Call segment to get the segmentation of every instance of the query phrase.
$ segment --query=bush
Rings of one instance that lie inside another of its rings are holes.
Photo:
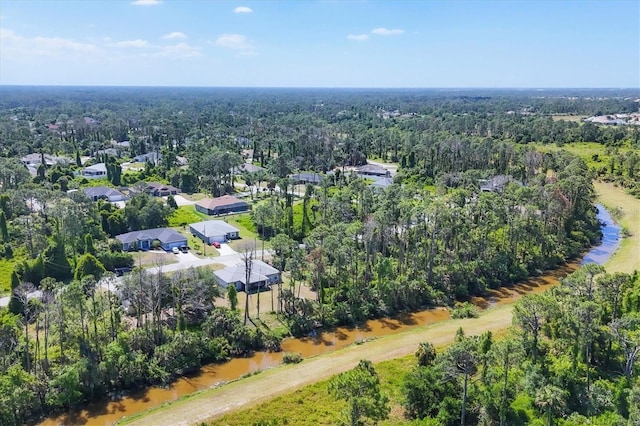
[[[302,361],[302,357],[300,353],[290,353],[288,352],[283,355],[283,360],[282,360],[284,364],[296,364],[301,362]]]
[[[457,319],[466,318],[474,318],[478,317],[478,312],[477,307],[473,305],[468,302],[462,303],[456,303],[454,307],[451,310],[451,318]]]

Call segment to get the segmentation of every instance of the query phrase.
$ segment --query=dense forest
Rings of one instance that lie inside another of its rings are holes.
[[[19,424],[42,413],[68,409],[106,394],[169,381],[204,364],[260,350],[279,350],[283,335],[305,335],[317,327],[359,323],[364,320],[437,305],[448,305],[543,272],[577,256],[600,239],[591,180],[596,177],[613,180],[638,195],[639,126],[602,126],[551,117],[638,112],[637,92],[631,91],[420,91],[74,88],[1,87],[0,92],[0,276],[3,291],[11,298],[7,309],[0,308],[0,417],[2,424]],[[140,266],[121,278],[112,273],[136,263],[114,236],[130,231],[169,226],[183,232],[186,224],[178,219],[188,208],[135,190],[123,208],[84,196],[81,190],[94,186],[140,188],[145,181],[172,184],[187,194],[218,196],[249,189],[252,209],[242,222],[272,249],[274,267],[287,273],[274,313],[286,327],[274,331],[243,320],[237,307],[214,306],[213,299],[222,294],[210,269],[188,269],[172,273],[151,273]],[[557,327],[576,364],[584,362],[590,390],[589,366],[609,371],[625,350],[620,340],[594,333],[583,346],[583,333]],[[536,144],[560,146],[574,142],[596,142],[611,159],[602,170],[566,150],[539,151]],[[373,179],[355,171],[369,160],[396,163],[398,168],[384,188],[372,186]],[[613,315],[602,327],[637,309],[617,298],[612,313],[590,312],[592,323]],[[527,346],[534,368],[549,368],[545,359],[550,349],[535,340]],[[93,181],[77,173],[85,166],[104,162],[107,176]],[[319,173],[320,182],[302,184],[292,176],[303,171]],[[134,169],[127,166],[135,156],[152,153],[156,156]],[[20,160],[30,153],[42,160],[31,172]],[[583,415],[597,412],[588,404],[571,409]],[[562,382],[540,379],[531,389],[548,382],[567,391]],[[309,287],[316,299],[300,297],[301,286]],[[413,409],[417,418],[436,411],[423,407]],[[568,315],[581,315],[581,306],[567,305]],[[481,397],[472,390],[467,400],[477,405]],[[240,169],[247,163],[261,168],[251,173]],[[416,374],[437,374],[426,366]],[[598,305],[591,288],[587,302]],[[638,380],[631,373],[626,389]],[[511,416],[502,405],[493,410]],[[452,382],[449,394],[460,391]],[[471,345],[462,335],[460,345]]]

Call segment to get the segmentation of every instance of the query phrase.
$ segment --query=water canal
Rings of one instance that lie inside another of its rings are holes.
[[[403,332],[414,327],[422,326],[449,319],[448,309],[436,308],[428,310],[410,313],[394,318],[384,318],[367,321],[363,326],[353,328],[341,327],[334,330],[322,332],[313,338],[285,339],[282,344],[282,353],[257,352],[247,358],[235,358],[223,364],[211,364],[205,366],[195,375],[178,379],[167,387],[153,387],[125,396],[89,404],[84,409],[57,417],[51,417],[42,422],[39,426],[70,425],[84,425],[107,426],[115,424],[119,419],[157,406],[203,389],[237,379],[247,374],[279,365],[285,352],[298,352],[304,357],[310,357],[345,347],[357,341]],[[542,292],[558,284],[559,280],[575,270],[582,264],[595,262],[601,264],[607,261],[618,247],[620,229],[603,206],[598,205],[598,217],[602,223],[603,238],[601,244],[593,248],[583,257],[582,262],[573,262],[539,276],[513,286],[492,291],[485,297],[472,299],[473,303],[484,309],[489,307],[511,303],[524,294],[537,293]]]

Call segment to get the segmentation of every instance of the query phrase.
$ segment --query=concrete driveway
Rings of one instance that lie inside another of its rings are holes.
[[[219,249],[215,249],[219,252],[220,256],[224,256],[236,254],[237,252],[232,248],[231,248],[229,244],[225,243],[221,243]]]
[[[192,200],[189,200],[178,194],[173,196],[175,201],[178,206],[181,206],[194,205],[196,202]],[[168,198],[166,197],[162,197],[166,200]]]

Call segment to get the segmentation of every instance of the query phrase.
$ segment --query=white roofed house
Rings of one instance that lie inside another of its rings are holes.
[[[97,186],[83,189],[83,191],[87,197],[95,201],[99,199],[104,199],[110,202],[122,201],[126,199],[125,195],[121,192],[113,188],[108,187],[104,186]]]
[[[105,163],[99,163],[94,165],[84,168],[81,173],[83,177],[88,178],[98,178],[107,177],[107,171]]]
[[[219,242],[220,243],[239,238],[239,230],[233,226],[221,220],[211,220],[190,224],[190,232],[195,236],[208,244],[215,242]]]
[[[268,287],[273,284],[279,283],[281,279],[280,272],[275,268],[260,260],[253,260],[251,264],[251,274],[249,279],[248,288],[249,292]],[[230,285],[234,285],[238,291],[245,291],[245,285],[247,281],[247,271],[244,263],[241,262],[236,265],[230,266],[224,269],[213,272],[219,284],[224,288]]]

